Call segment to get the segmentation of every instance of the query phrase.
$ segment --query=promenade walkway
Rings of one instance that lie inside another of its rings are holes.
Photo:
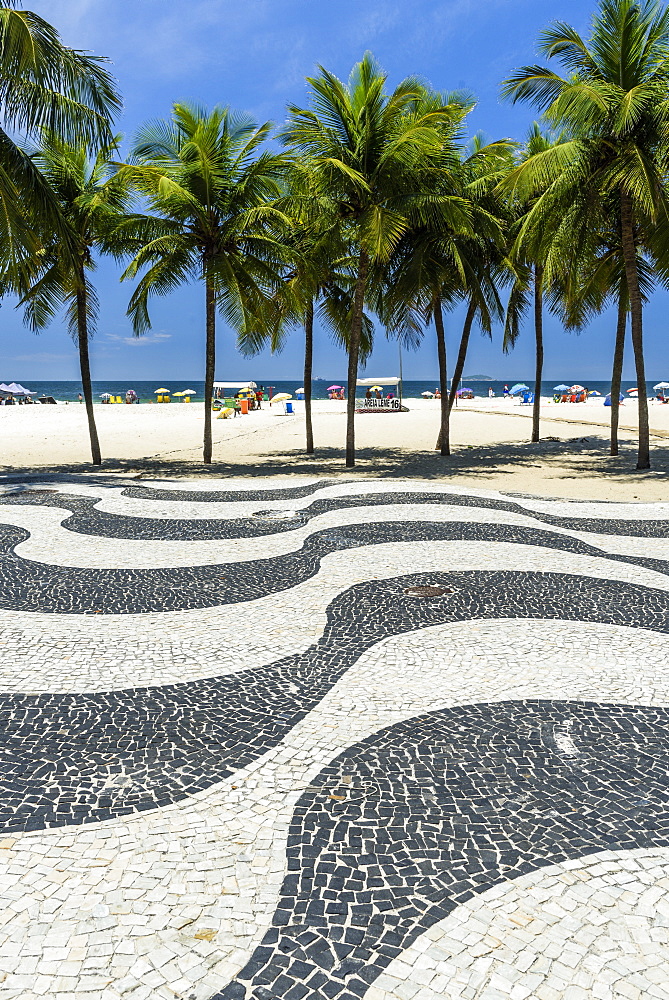
[[[669,1000],[669,505],[556,501],[417,481],[282,479],[154,482],[74,475],[0,488],[0,1000],[356,1000],[534,1000]]]

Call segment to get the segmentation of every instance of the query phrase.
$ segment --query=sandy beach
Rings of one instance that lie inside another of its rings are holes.
[[[354,475],[456,479],[470,485],[552,496],[620,500],[666,500],[669,493],[669,405],[650,403],[653,456],[653,470],[639,474],[634,469],[635,404],[629,400],[621,409],[621,455],[614,459],[607,455],[609,411],[598,398],[583,404],[555,404],[549,399],[542,404],[542,442],[530,445],[531,409],[513,400],[480,398],[459,403],[452,416],[452,457],[445,459],[434,452],[439,416],[439,400],[407,399],[408,413],[361,414],[357,418],[358,463]],[[202,403],[95,406],[105,470],[133,475],[168,474],[184,476],[199,474],[249,475],[275,473],[301,475],[352,475],[344,466],[345,402],[317,400],[314,404],[314,431],[317,453],[313,458],[304,454],[304,405],[296,402],[296,415],[286,416],[280,404],[233,419],[213,421],[214,465],[208,468],[201,465],[201,442],[204,416]],[[56,406],[29,406],[0,407],[1,470],[6,474],[95,470],[91,466],[84,406],[62,403]]]

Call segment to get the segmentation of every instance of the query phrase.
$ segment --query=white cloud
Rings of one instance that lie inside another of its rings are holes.
[[[172,334],[161,332],[156,332],[138,337],[132,336],[124,336],[112,334],[107,334],[107,339],[116,342],[131,346],[143,346],[160,343],[171,338]]]

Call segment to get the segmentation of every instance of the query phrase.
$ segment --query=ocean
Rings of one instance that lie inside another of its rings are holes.
[[[143,404],[156,398],[155,389],[163,386],[174,392],[189,388],[197,390],[193,400],[202,400],[204,395],[204,382],[196,380],[183,383],[168,379],[151,381],[115,380],[93,381],[93,391],[96,402],[100,402],[100,395],[106,392],[123,397],[128,389],[134,389]],[[24,386],[40,395],[53,396],[57,401],[76,402],[82,389],[80,383],[75,381],[23,381]],[[513,380],[485,382],[470,380],[463,384],[471,388],[476,396],[487,396],[490,386],[498,397],[503,394],[504,385],[514,385]],[[425,391],[434,391],[437,383],[433,380],[404,380],[403,395],[404,399],[417,398]],[[334,377],[313,382],[313,399],[328,399],[327,387],[334,384],[344,384],[346,379]],[[300,378],[291,381],[257,382],[267,388],[272,385],[274,394],[285,392],[293,394],[303,383]],[[610,389],[610,381],[594,381],[587,384],[587,388],[598,391],[604,396]],[[542,395],[552,396],[554,386],[563,380],[542,381]],[[622,383],[622,392],[635,386],[636,382],[626,381]],[[653,394],[652,381],[648,383],[649,396]]]

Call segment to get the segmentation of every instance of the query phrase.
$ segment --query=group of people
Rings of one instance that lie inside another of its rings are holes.
[[[377,388],[377,389],[368,388],[366,391],[365,398],[368,399],[383,399],[383,394],[381,390]],[[394,394],[392,391],[388,391],[385,398],[390,399],[394,399]],[[340,397],[343,398],[343,395]]]
[[[15,397],[12,395],[7,396],[0,397],[0,405],[15,405],[38,404],[40,401],[32,399],[30,396],[21,396]]]

